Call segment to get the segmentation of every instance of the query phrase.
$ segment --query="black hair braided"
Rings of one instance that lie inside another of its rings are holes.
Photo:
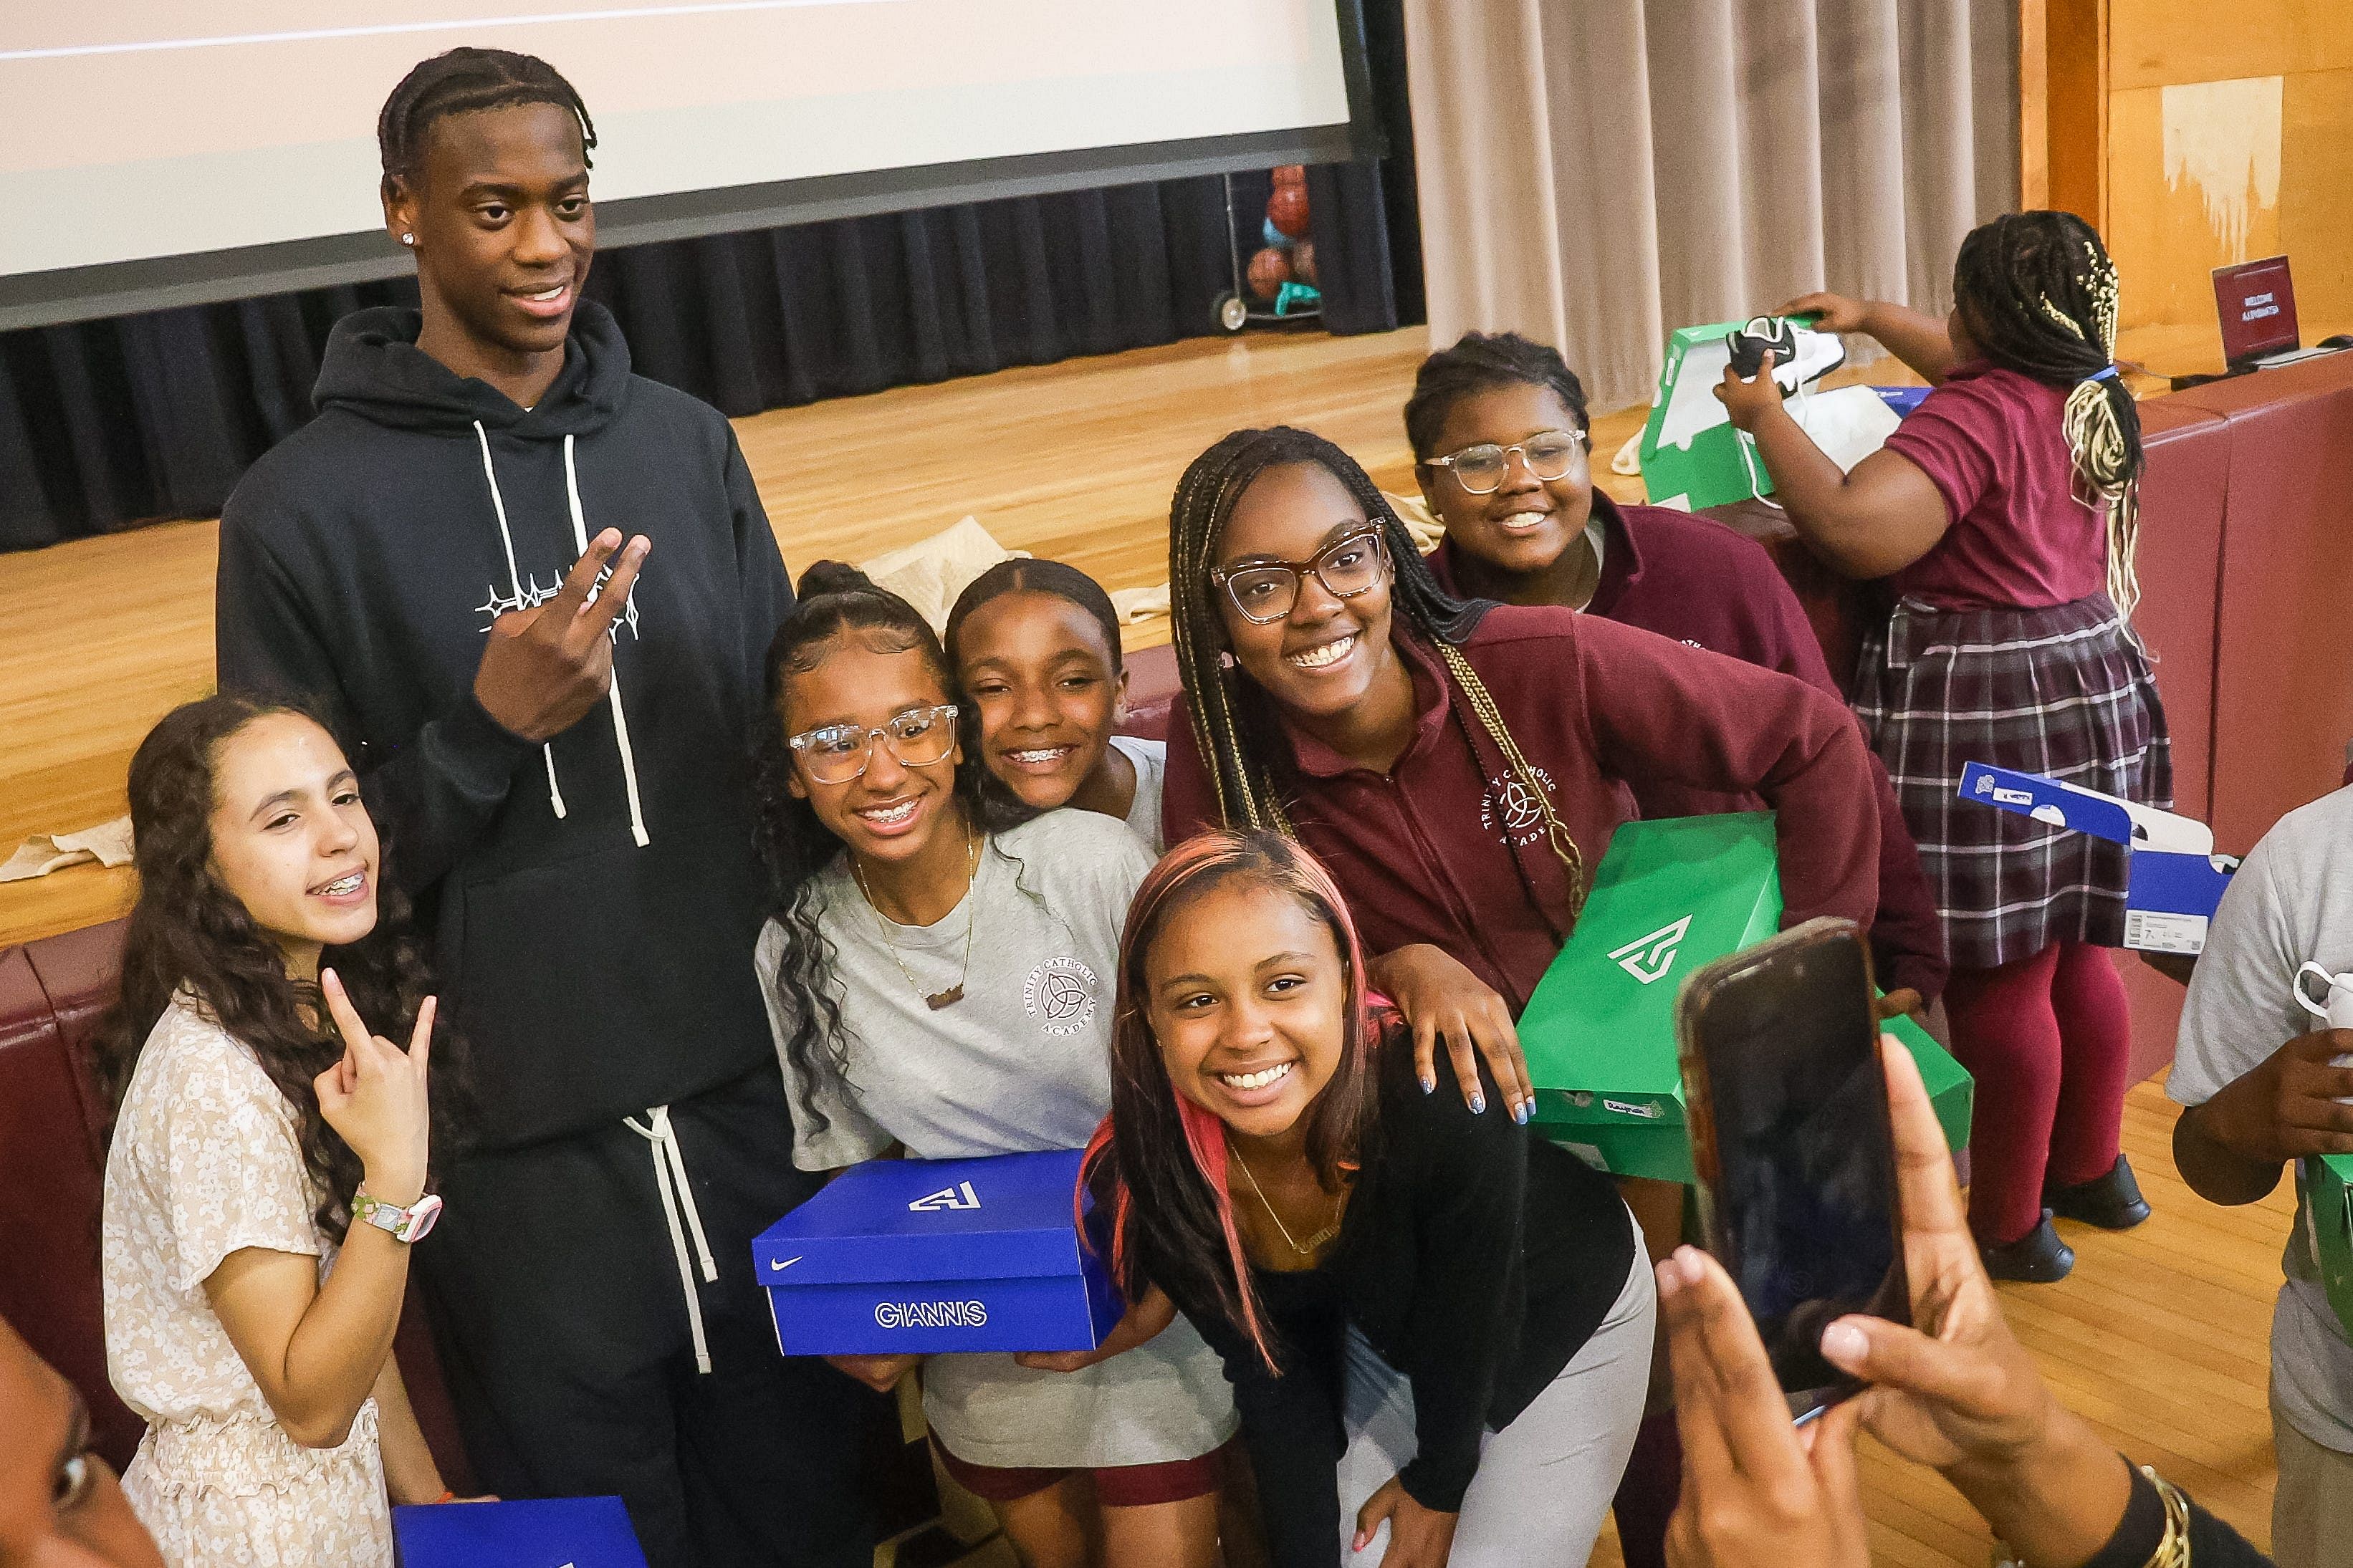
[[[1589,452],[1591,445],[1586,395],[1580,381],[1556,349],[1514,332],[1486,333],[1472,331],[1451,347],[1427,356],[1418,370],[1414,389],[1403,413],[1408,437],[1418,462],[1431,458],[1446,419],[1462,398],[1499,387],[1526,384],[1552,391],[1570,412]]]
[[[417,63],[393,90],[380,111],[376,130],[386,194],[395,180],[413,183],[422,163],[428,131],[436,121],[453,115],[533,103],[547,103],[567,110],[576,118],[582,133],[584,163],[598,141],[581,94],[553,67],[536,57],[499,49],[460,47]]]
[[[2079,217],[2064,212],[2031,211],[2003,216],[1968,233],[1956,260],[1954,288],[1962,320],[1984,357],[1995,364],[2068,392],[2063,425],[2077,477],[2085,489],[2109,500],[2107,584],[2120,612],[2128,616],[2136,603],[2137,487],[2144,461],[2137,405],[2114,362],[2118,305],[2116,272],[2096,233]]]

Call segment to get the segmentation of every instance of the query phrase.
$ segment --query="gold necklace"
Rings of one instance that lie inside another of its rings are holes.
[[[922,995],[930,1010],[943,1010],[964,998],[977,910],[968,910],[966,942],[957,981],[950,988],[935,993],[925,993],[906,966],[891,934],[890,923],[873,900],[854,854],[850,858],[854,880],[882,931],[886,950],[913,990]],[[971,833],[968,826],[968,870],[965,898],[969,898],[976,883],[981,837]]]
[[[1345,1192],[1335,1197],[1332,1221],[1322,1229],[1312,1235],[1303,1243],[1293,1238],[1280,1214],[1265,1194],[1247,1163],[1237,1151],[1229,1150],[1231,1159],[1240,1168],[1261,1205],[1273,1220],[1282,1238],[1294,1253],[1303,1258],[1313,1258],[1316,1249],[1335,1237],[1341,1227],[1341,1212]]]

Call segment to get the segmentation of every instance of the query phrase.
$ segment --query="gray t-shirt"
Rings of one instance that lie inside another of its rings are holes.
[[[2202,1104],[2292,1039],[2320,1026],[2295,1000],[2292,987],[2300,964],[2311,960],[2337,973],[2353,971],[2353,790],[2346,788],[2282,817],[2246,859],[2224,896],[2195,968],[2184,1008],[2168,1094],[2183,1106]],[[2272,1340],[2272,1387],[2280,1410],[2300,1434],[2328,1448],[2353,1453],[2353,1345],[2327,1300],[2313,1247],[2310,1216],[2301,1200],[2282,1264],[2286,1278],[2275,1309]]]
[[[958,1158],[1083,1146],[1110,1108],[1109,1046],[1121,924],[1152,858],[1127,826],[1105,816],[1065,808],[988,839],[966,899],[934,926],[916,928],[882,921],[840,861],[818,879],[818,927],[833,948],[832,983],[842,1017],[847,1064],[803,1076],[786,1057],[784,1074],[796,1123],[795,1163],[807,1170],[834,1169],[879,1155],[896,1142],[914,1159]],[[1236,1420],[1219,1362],[1184,1320],[1143,1346],[1075,1374],[1029,1371],[1003,1353],[934,1355],[923,1370],[925,1413],[934,1433],[959,1459],[988,1466],[1067,1468],[1141,1465],[1198,1457],[1231,1436]],[[791,1025],[774,986],[784,937],[773,920],[759,942],[757,963],[781,1056]],[[936,1011],[923,998],[954,984],[963,970],[964,997]]]
[[[1165,849],[1162,813],[1163,792],[1166,763],[1166,743],[1163,741],[1113,734],[1110,742],[1130,759],[1136,773],[1136,790],[1125,822],[1156,857]]]

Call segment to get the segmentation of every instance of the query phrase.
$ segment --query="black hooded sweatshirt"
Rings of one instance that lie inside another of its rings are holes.
[[[531,411],[418,351],[419,312],[386,307],[348,315],[332,331],[315,395],[319,416],[268,453],[241,481],[224,511],[218,573],[216,651],[222,689],[306,698],[322,708],[347,749],[387,843],[385,868],[435,925],[442,1004],[470,1046],[482,1143],[502,1148],[587,1129],[729,1082],[775,1058],[753,963],[765,900],[753,846],[749,747],[767,641],[793,602],[782,559],[730,426],[714,408],[632,373],[618,327],[601,305],[580,304],[558,378]],[[615,630],[613,693],[543,749],[501,729],[471,695],[488,630],[498,613],[544,603],[606,526],[648,536],[653,547]]]

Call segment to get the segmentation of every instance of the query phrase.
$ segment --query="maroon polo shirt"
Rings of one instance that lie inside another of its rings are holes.
[[[1619,825],[1637,815],[1626,780],[1672,781],[1696,789],[1756,795],[1777,811],[1787,924],[1827,913],[1871,923],[1876,906],[1878,834],[1874,816],[1853,807],[1870,791],[1869,751],[1844,705],[1799,680],[1640,630],[1554,607],[1496,607],[1461,647],[1583,853],[1588,879]],[[1419,709],[1414,738],[1386,773],[1352,766],[1313,738],[1293,731],[1286,804],[1299,839],[1324,860],[1344,891],[1371,953],[1422,942],[1444,948],[1520,1009],[1564,942],[1568,927],[1568,880],[1501,752],[1465,706],[1461,713],[1438,655],[1402,631],[1395,638],[1413,679]],[[1182,698],[1169,732],[1163,825],[1171,845],[1218,823],[1213,796]]]
[[[1592,509],[1605,533],[1602,571],[1587,613],[1790,675],[1844,702],[1794,593],[1761,546],[1715,521],[1667,508],[1622,505],[1596,490]],[[1950,971],[1934,896],[1881,759],[1869,757],[1880,830],[1878,916],[1872,929],[1874,964],[1883,988],[1914,987],[1928,1001],[1941,994]],[[1659,778],[1631,780],[1641,816],[1652,818],[1758,809],[1763,803],[1752,793],[1728,794]],[[1451,539],[1427,559],[1447,591],[1457,592]]]

